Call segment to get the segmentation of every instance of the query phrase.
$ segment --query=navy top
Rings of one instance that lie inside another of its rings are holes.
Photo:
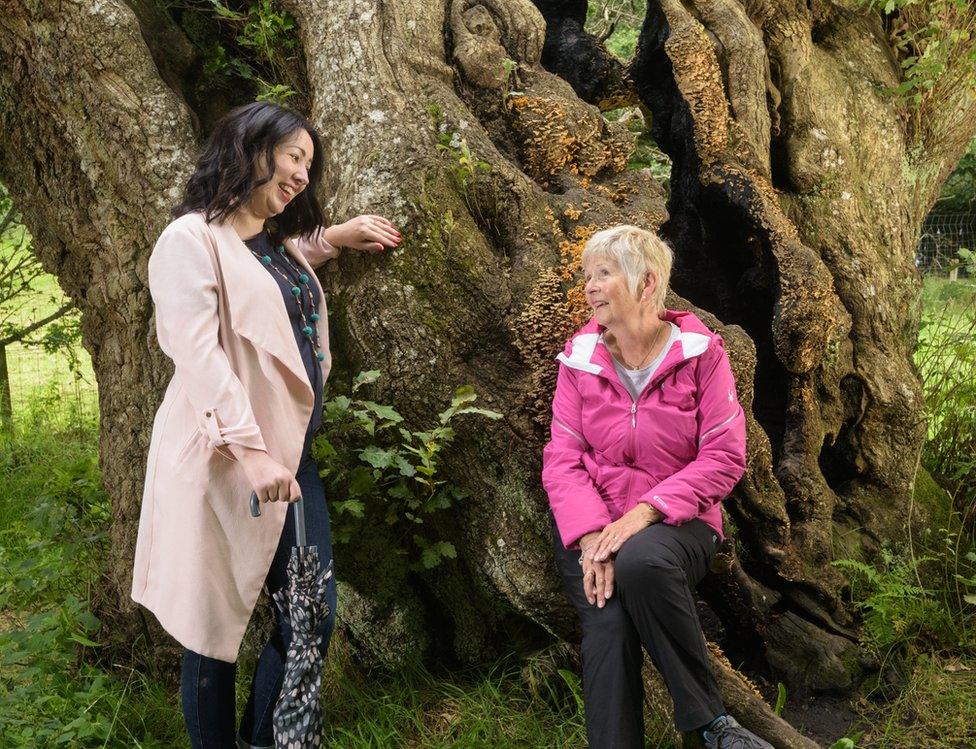
[[[277,283],[281,291],[285,307],[292,326],[297,346],[303,360],[314,395],[313,410],[309,428],[315,431],[321,423],[323,382],[320,362],[316,357],[313,339],[317,340],[316,334],[311,338],[301,330],[307,325],[316,330],[316,323],[311,320],[311,314],[319,309],[321,295],[315,283],[310,278],[307,285],[300,282],[299,276],[307,271],[285,250],[284,254],[278,252],[267,231],[263,231],[245,242],[248,248],[259,257],[266,256],[271,258],[270,265],[262,263]],[[292,292],[292,288],[298,286],[302,292],[297,298]]]

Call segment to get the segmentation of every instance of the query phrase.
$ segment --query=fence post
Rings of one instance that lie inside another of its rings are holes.
[[[6,345],[0,345],[0,429],[4,432],[12,432],[13,428],[13,418],[10,380],[7,363],[6,349]]]

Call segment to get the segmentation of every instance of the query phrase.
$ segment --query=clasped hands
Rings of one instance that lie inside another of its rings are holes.
[[[655,508],[645,503],[640,503],[619,519],[607,525],[600,531],[594,531],[583,536],[580,540],[581,555],[580,562],[583,569],[583,589],[588,602],[601,608],[612,595],[614,583],[614,556],[626,540],[643,529],[663,519],[663,515]]]

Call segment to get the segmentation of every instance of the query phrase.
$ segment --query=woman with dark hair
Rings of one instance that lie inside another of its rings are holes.
[[[294,543],[294,501],[302,496],[308,543],[317,545],[323,564],[331,564],[331,536],[322,482],[308,451],[321,418],[323,386],[331,366],[325,300],[313,268],[338,253],[339,246],[374,252],[399,245],[401,235],[387,219],[369,214],[325,229],[316,193],[322,174],[322,148],[314,128],[297,113],[260,101],[231,110],[215,127],[169,225],[163,230],[148,263],[159,345],[176,367],[153,425],[133,575],[132,598],[149,609],[184,648],[180,697],[193,748],[265,747],[274,745],[271,717],[281,688],[289,634],[288,621],[279,616],[275,633],[260,654],[240,730],[235,730],[235,665],[242,638],[262,586],[272,593],[287,584],[286,563]],[[334,627],[335,583],[332,579],[326,597],[331,613],[320,632],[323,655]],[[251,518],[247,501],[253,490],[267,507],[259,518]]]

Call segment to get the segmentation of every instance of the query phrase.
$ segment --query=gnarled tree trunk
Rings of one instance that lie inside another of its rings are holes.
[[[862,665],[834,558],[863,552],[903,532],[923,432],[919,383],[911,363],[919,282],[912,261],[917,227],[975,128],[972,95],[964,90],[945,112],[938,149],[907,128],[898,105],[882,91],[897,84],[899,71],[876,16],[824,2],[651,1],[635,59],[624,69],[582,31],[585,2],[289,0],[284,4],[297,20],[314,122],[325,138],[327,212],[337,221],[360,212],[383,212],[403,229],[404,244],[383,257],[348,256],[322,276],[330,292],[337,378],[366,367],[383,370],[388,396],[406,416],[420,419],[458,384],[471,383],[504,420],[462,435],[450,462],[451,478],[473,493],[439,528],[458,547],[458,559],[417,575],[389,556],[385,533],[378,529],[336,549],[344,623],[363,648],[388,663],[419,647],[426,655],[468,662],[549,636],[573,637],[574,615],[563,598],[551,558],[547,508],[538,477],[557,351],[584,314],[576,265],[584,242],[596,230],[622,221],[660,229],[678,255],[669,304],[694,308],[725,336],[749,421],[749,471],[726,506],[733,541],[703,593],[729,632],[727,651],[734,661],[749,660],[798,688],[839,691],[852,685]],[[4,0],[0,17],[0,177],[18,201],[43,261],[78,305],[100,388],[102,468],[115,515],[102,613],[116,607],[118,633],[144,632],[156,648],[167,644],[128,604],[129,575],[151,419],[170,371],[154,342],[145,270],[149,252],[188,176],[214,101],[189,93],[200,60],[178,26],[149,0]],[[600,110],[638,101],[653,118],[653,136],[674,161],[670,198],[646,172],[625,169],[634,136],[603,118]],[[782,746],[811,745],[765,707],[723,658],[715,659],[727,699],[743,720]],[[464,146],[489,168],[463,162]]]

